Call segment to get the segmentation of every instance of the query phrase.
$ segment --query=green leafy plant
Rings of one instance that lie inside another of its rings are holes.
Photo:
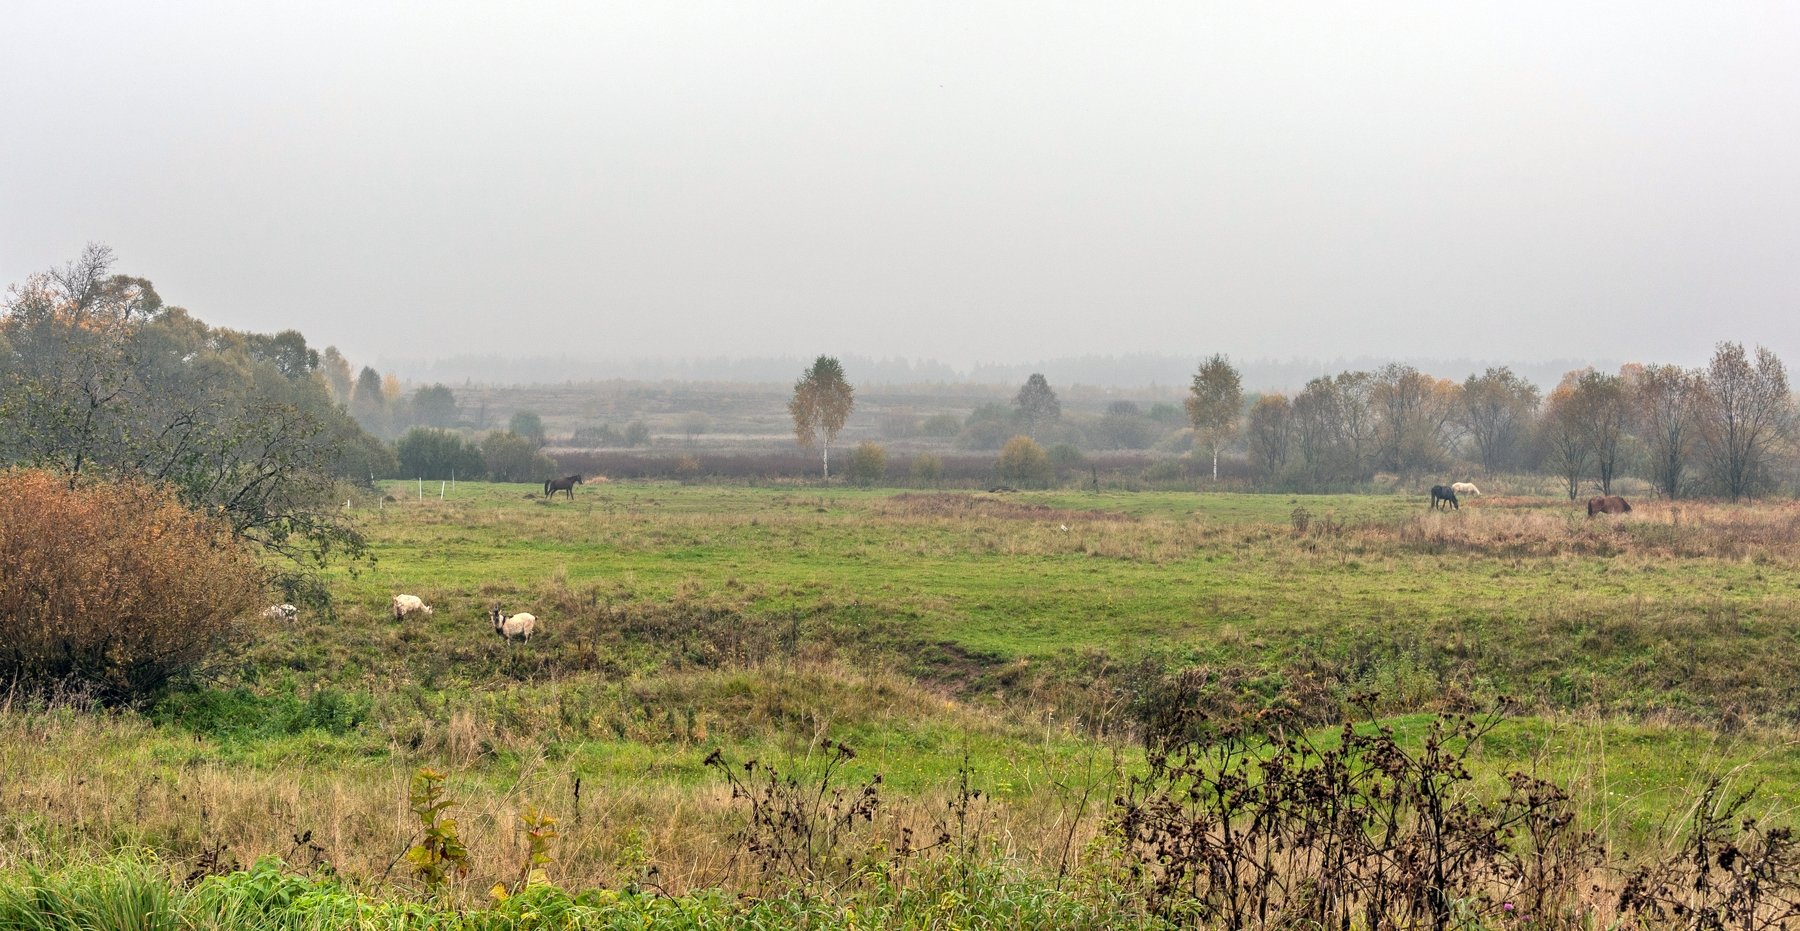
[[[525,882],[526,886],[549,883],[545,868],[555,860],[549,847],[560,835],[556,829],[557,819],[543,812],[534,806],[528,806],[521,818],[523,831],[528,847]]]
[[[459,838],[457,821],[445,816],[445,811],[455,804],[445,796],[443,785],[445,774],[422,766],[413,777],[409,797],[411,810],[419,819],[423,834],[422,839],[407,851],[406,858],[413,868],[415,874],[430,890],[435,890],[453,873],[460,877],[470,871],[470,855]]]

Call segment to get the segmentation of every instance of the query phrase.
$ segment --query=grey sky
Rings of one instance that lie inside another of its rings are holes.
[[[936,358],[957,364],[1134,351],[1247,357],[1458,356],[1528,360],[1577,356],[1699,363],[1719,338],[1764,344],[1800,362],[1800,4],[1588,3],[832,3],[5,3],[0,14],[0,277],[11,283],[102,240],[170,298],[212,323],[267,331],[293,326],[357,359],[478,354],[628,356],[846,353]]]

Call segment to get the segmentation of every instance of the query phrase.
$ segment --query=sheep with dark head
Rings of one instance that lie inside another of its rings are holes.
[[[496,604],[490,611],[490,619],[495,633],[507,641],[518,640],[528,642],[535,629],[536,617],[529,613],[522,612],[509,616]]]

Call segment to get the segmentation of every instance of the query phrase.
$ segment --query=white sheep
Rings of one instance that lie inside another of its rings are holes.
[[[508,617],[497,605],[490,612],[490,617],[495,633],[508,641],[517,639],[528,642],[535,628],[536,620],[534,615],[522,612]]]
[[[293,620],[297,615],[297,607],[287,603],[269,606],[262,613],[265,618],[272,620]]]
[[[1451,486],[1453,491],[1459,495],[1473,495],[1480,496],[1481,492],[1473,483],[1465,482],[1456,482]]]
[[[430,616],[434,613],[432,607],[424,603],[419,597],[407,593],[393,596],[392,605],[395,621],[401,620],[409,614],[420,613],[426,616]]]

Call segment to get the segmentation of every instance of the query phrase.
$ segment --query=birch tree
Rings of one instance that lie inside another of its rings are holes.
[[[846,423],[854,405],[854,389],[846,380],[841,363],[834,357],[821,355],[795,384],[793,396],[788,406],[793,422],[797,441],[802,447],[811,448],[816,442],[821,447],[823,479],[829,483],[829,447]]]
[[[1240,374],[1223,354],[1214,354],[1202,362],[1192,381],[1189,397],[1184,400],[1189,419],[1198,437],[1211,448],[1213,480],[1217,482],[1219,452],[1233,437],[1238,425],[1243,403]]]

